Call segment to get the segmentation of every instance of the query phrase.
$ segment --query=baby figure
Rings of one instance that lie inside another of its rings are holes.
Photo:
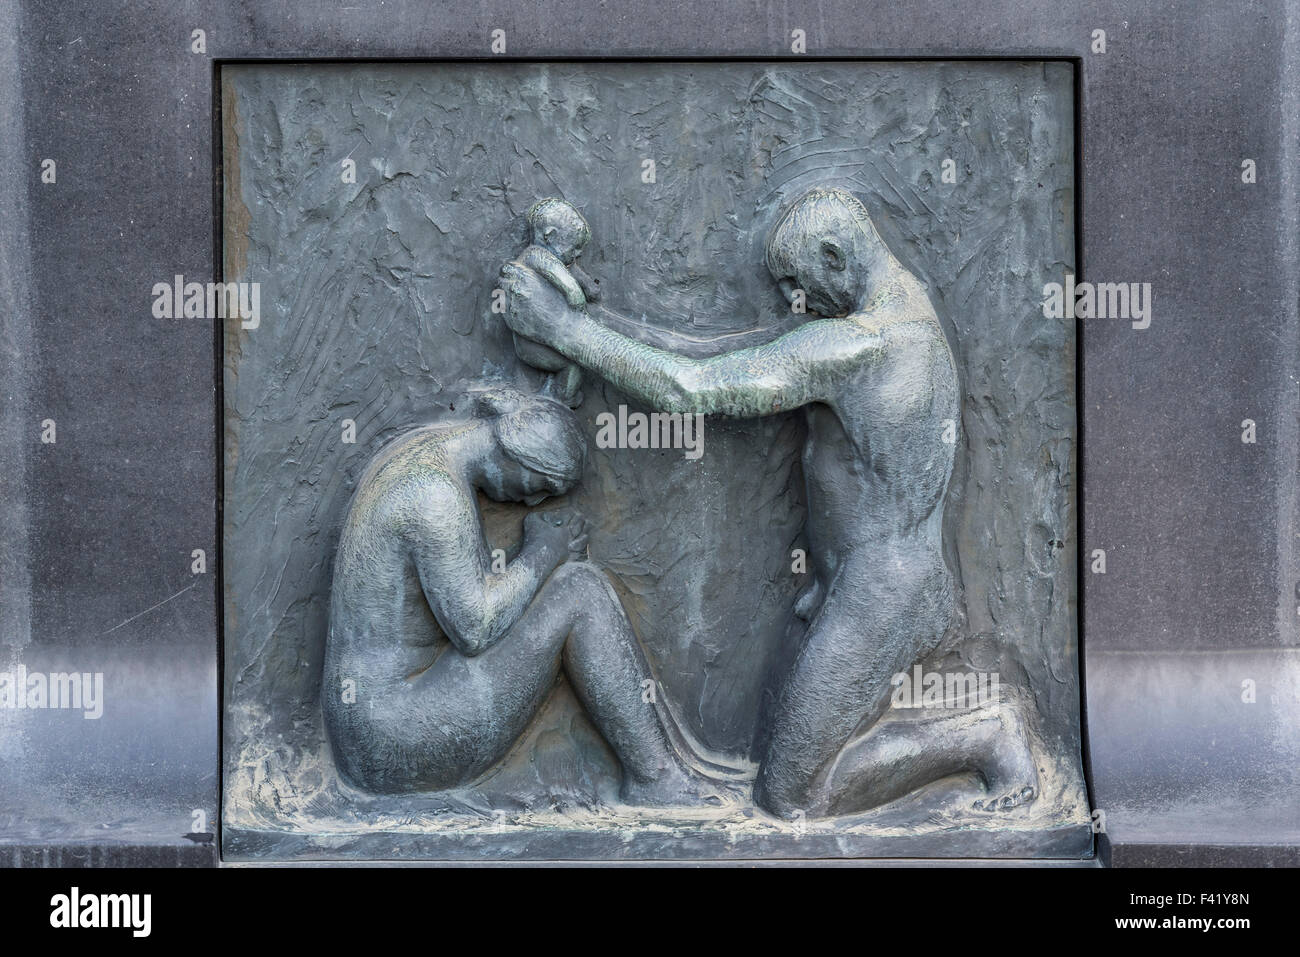
[[[530,244],[520,258],[520,262],[542,276],[564,294],[570,307],[579,308],[599,299],[599,284],[575,263],[590,238],[590,229],[584,218],[572,204],[557,198],[548,198],[536,203],[527,214]],[[576,407],[582,403],[581,389],[582,369],[553,349],[515,334],[514,343],[517,356],[528,365],[552,373],[545,390],[570,407]]]

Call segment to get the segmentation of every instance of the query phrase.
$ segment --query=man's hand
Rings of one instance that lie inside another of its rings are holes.
[[[508,262],[501,269],[501,287],[506,293],[505,321],[514,332],[527,339],[557,348],[565,329],[580,321],[586,314],[580,309],[569,306],[562,293],[532,270],[518,263]]]
[[[525,516],[524,525],[525,546],[544,548],[556,558],[556,564],[564,560],[585,560],[588,540],[585,519],[574,510],[561,508],[544,511],[531,511]]]

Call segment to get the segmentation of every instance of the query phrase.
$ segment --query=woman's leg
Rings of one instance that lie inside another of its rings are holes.
[[[672,746],[652,688],[653,676],[617,595],[604,573],[591,563],[572,562],[560,567],[544,589],[538,600],[560,602],[572,611],[572,628],[562,656],[567,677],[592,720],[618,756],[625,772],[622,793],[626,803],[645,805],[673,804],[704,797],[713,793],[685,769]]]
[[[620,603],[604,574],[590,563],[569,562],[559,568],[544,585],[519,621],[483,654],[469,658],[448,647],[429,669],[386,694],[384,722],[394,770],[416,788],[444,788],[462,785],[486,771],[502,759],[549,695],[562,663],[579,699],[624,766],[623,796],[630,804],[675,804],[713,793],[685,769],[676,756],[646,683],[653,678]]]

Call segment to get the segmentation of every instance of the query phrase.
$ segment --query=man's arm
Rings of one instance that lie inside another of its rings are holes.
[[[737,417],[762,416],[824,400],[833,393],[835,382],[845,370],[859,365],[863,351],[877,345],[856,323],[846,320],[817,320],[804,324],[769,343],[705,359],[686,358],[639,342],[614,331],[576,310],[565,310],[558,296],[547,296],[539,279],[506,267],[507,285],[512,295],[507,323],[527,337],[547,344],[653,408],[670,412],[718,414]]]
[[[472,503],[463,490],[439,482],[427,495],[405,533],[425,596],[444,633],[460,653],[473,657],[488,649],[516,623],[544,581],[567,554],[558,535],[527,535],[519,555],[499,574],[491,573],[487,546]]]
[[[701,359],[688,358],[630,339],[589,318],[565,328],[553,347],[652,408],[670,412],[717,414],[735,417],[765,416],[821,400],[832,391],[826,387],[833,373],[834,356],[826,349],[829,337],[823,323],[808,323],[767,344]]]

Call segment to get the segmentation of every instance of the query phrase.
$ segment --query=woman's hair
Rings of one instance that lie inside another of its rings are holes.
[[[582,476],[587,448],[587,443],[574,413],[562,403],[544,395],[521,392],[505,386],[475,393],[474,413],[477,418],[490,419],[495,438],[506,456],[529,470],[566,483],[576,482]]]

